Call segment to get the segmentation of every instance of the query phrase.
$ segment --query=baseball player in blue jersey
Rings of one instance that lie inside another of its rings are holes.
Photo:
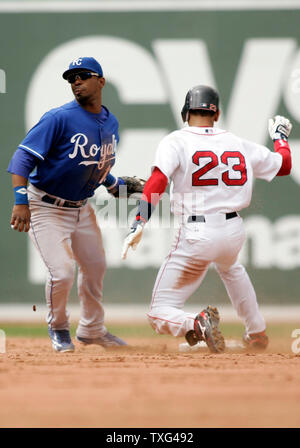
[[[69,316],[67,310],[67,302],[74,280],[76,265],[78,265],[78,291],[81,307],[81,314],[76,333],[77,340],[85,344],[98,344],[105,347],[127,345],[123,340],[109,333],[104,325],[104,311],[102,303],[102,286],[106,265],[101,233],[93,210],[88,201],[98,186],[104,185],[114,196],[118,197],[120,185],[128,186],[128,193],[141,192],[143,188],[142,181],[128,177],[113,178],[110,171],[115,162],[116,145],[119,140],[117,119],[102,103],[102,92],[105,82],[101,65],[92,57],[83,57],[72,61],[62,77],[70,83],[75,99],[71,102],[51,110],[44,114],[39,121],[28,133],[12,157],[8,169],[12,176],[12,181],[15,194],[15,204],[12,211],[11,226],[14,230],[29,232],[30,237],[38,250],[48,271],[45,294],[48,308],[48,329],[53,348],[58,352],[75,351],[69,332]]]

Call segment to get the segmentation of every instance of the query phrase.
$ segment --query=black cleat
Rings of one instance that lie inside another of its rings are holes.
[[[199,341],[205,341],[210,351],[214,353],[221,353],[225,351],[225,340],[218,327],[220,319],[218,309],[209,306],[196,316],[194,323],[194,333],[198,340]],[[188,339],[186,340],[190,343]]]

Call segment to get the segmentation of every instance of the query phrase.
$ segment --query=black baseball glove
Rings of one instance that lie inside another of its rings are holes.
[[[110,192],[114,197],[121,198],[127,198],[131,196],[132,194],[137,193],[142,193],[146,182],[145,180],[140,178],[136,176],[131,177],[127,176],[121,176],[123,177],[119,177],[125,184],[126,185],[121,185]]]

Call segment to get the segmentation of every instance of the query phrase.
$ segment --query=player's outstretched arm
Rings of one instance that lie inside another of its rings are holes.
[[[291,151],[288,142],[288,138],[292,129],[292,123],[286,118],[282,116],[277,115],[273,119],[269,119],[269,132],[270,136],[274,143],[274,150],[282,156],[282,165],[280,169],[277,174],[277,176],[285,176],[290,174],[292,166]]]
[[[145,185],[146,181],[136,176],[131,177],[129,176],[124,176],[115,178],[114,176],[109,173],[105,180],[103,184],[106,188],[108,192],[117,198],[129,198],[133,194],[138,193],[142,193]]]
[[[152,174],[145,185],[137,214],[136,219],[132,225],[130,232],[125,239],[122,250],[121,258],[125,260],[130,246],[134,251],[141,240],[145,224],[150,218],[154,210],[166,188],[168,181],[167,177],[156,167],[153,171]]]
[[[28,233],[30,226],[30,213],[27,194],[27,179],[21,175],[12,174],[12,184],[14,189],[15,197],[15,203],[13,207],[10,224],[12,229],[17,230],[20,232],[24,231]]]

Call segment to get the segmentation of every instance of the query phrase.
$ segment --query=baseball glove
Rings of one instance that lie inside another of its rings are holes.
[[[122,185],[119,189],[120,193],[119,192],[119,197],[130,197],[132,194],[137,193],[142,193],[146,182],[145,180],[135,176],[131,177],[127,176],[123,176],[119,178],[122,179],[125,184],[126,188],[126,190]],[[124,188],[125,195],[121,193],[123,189]]]

